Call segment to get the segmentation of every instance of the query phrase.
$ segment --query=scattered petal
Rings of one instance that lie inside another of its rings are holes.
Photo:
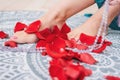
[[[73,46],[71,42],[72,41],[66,40],[65,39],[65,43],[67,47],[73,47]]]
[[[29,34],[38,32],[41,25],[41,24],[40,20],[38,20],[34,22],[29,25],[25,31],[26,33],[30,33]]]
[[[104,43],[108,46],[112,45],[112,42],[108,41],[104,41]]]
[[[67,76],[71,78],[72,78],[72,80],[83,80],[85,76],[85,74],[83,70],[80,66],[76,65],[71,65],[73,64],[70,65],[66,67],[65,68],[66,72],[65,70]],[[73,74],[71,74],[72,71]],[[80,78],[81,79],[79,79],[79,78]]]
[[[66,40],[68,40],[68,38],[67,34],[60,33],[58,36]]]
[[[76,44],[76,48],[80,50],[85,50],[89,47],[88,46],[81,44]]]
[[[50,65],[49,70],[50,75],[52,78],[54,80],[54,78],[57,78],[59,80],[67,80],[67,78],[64,71],[62,66],[61,65],[53,64],[55,65]]]
[[[97,62],[90,54],[86,53],[81,53],[80,56],[80,60],[83,62],[90,64],[95,64]]]
[[[104,50],[105,50],[108,45],[109,47],[112,43],[108,41],[104,41],[102,46],[101,47],[97,49],[92,51],[93,52],[98,53],[102,53],[103,51]]]
[[[38,39],[46,39],[38,32],[37,31],[36,35]]]
[[[4,33],[6,32],[0,31],[0,39],[3,39],[8,37],[8,34]]]
[[[107,46],[108,45],[104,44],[99,48],[98,49],[91,51],[97,53],[102,53],[104,49],[105,50]]]
[[[120,77],[108,76],[106,76],[106,79],[109,80],[120,80]]]
[[[17,43],[13,41],[7,41],[3,44],[6,46],[8,46],[12,48],[17,47]]]
[[[72,47],[76,47],[77,43],[77,42],[73,37],[70,41],[70,42],[72,46]]]
[[[54,34],[59,34],[60,32],[59,28],[56,26],[54,26],[52,32]]]
[[[42,52],[42,55],[45,56],[48,54],[46,52]]]
[[[47,43],[45,42],[47,41],[41,40],[36,44],[36,47],[37,49],[41,47],[45,47]]]
[[[65,34],[71,31],[70,27],[65,23],[64,25],[63,23],[63,26],[61,30],[62,31],[60,32]]]
[[[73,64],[73,62],[64,60],[65,59],[60,58],[58,59],[53,59],[50,63],[49,72],[53,80],[54,80],[54,78],[58,79],[59,80],[85,80],[83,79],[87,76],[90,76],[92,73],[92,71],[88,69],[87,69],[83,66],[79,64]],[[71,74],[72,73],[74,74]]]
[[[51,45],[46,45],[46,51],[49,56],[53,58],[61,58],[65,56],[66,56],[67,52],[65,50],[64,52],[64,48],[61,52],[61,53],[56,52],[53,46]]]
[[[50,43],[54,41],[55,38],[56,40],[56,35],[54,34],[49,35],[46,39],[46,40],[49,44]]]
[[[26,27],[27,29],[27,25],[23,23],[19,22],[17,22],[14,29],[14,33],[18,31],[21,31],[25,29]]]
[[[51,31],[47,28],[39,32],[44,38],[47,38],[50,34],[51,36]],[[41,39],[40,36],[39,39]]]
[[[88,45],[92,45],[94,43],[95,37],[94,36],[90,36],[83,33],[82,32],[80,36],[80,40],[83,44],[84,43]]]
[[[65,48],[66,47],[65,40],[59,37],[57,38],[55,38],[52,43],[55,47],[60,48]]]

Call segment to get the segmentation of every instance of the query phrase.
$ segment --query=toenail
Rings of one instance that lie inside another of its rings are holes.
[[[17,39],[17,37],[16,36],[12,36],[11,39]]]

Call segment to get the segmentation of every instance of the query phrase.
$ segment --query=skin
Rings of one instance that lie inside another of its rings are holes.
[[[70,31],[69,36],[70,38],[75,37],[77,40],[79,37],[80,33],[84,33],[88,35],[95,36],[97,34],[99,27],[100,24],[102,19],[103,9],[105,8],[101,7],[93,16],[86,21],[83,25],[79,26],[71,32]],[[119,13],[120,5],[113,5],[115,6],[110,5],[110,7],[108,17],[108,25],[111,23],[115,16],[116,17]]]
[[[58,3],[57,7],[56,5],[50,8],[48,12],[41,17],[40,20],[42,23],[42,25],[39,30],[42,30],[46,28],[51,28],[55,25],[57,25],[60,30],[62,26],[68,18],[84,9],[94,4],[95,3],[94,0],[62,0]],[[103,7],[102,7],[90,18],[81,26],[79,26],[73,30],[69,33],[68,34],[69,38],[73,38],[78,39],[80,34],[83,33],[87,34],[88,35],[95,36],[97,33],[99,26],[101,22],[103,11]],[[34,35],[36,34],[28,34],[23,31],[18,31],[20,32],[17,32],[9,39],[18,43],[32,43],[37,41],[38,40],[36,36]],[[108,20],[108,26],[114,18],[116,16],[120,13],[119,12],[120,5],[118,4],[114,5],[110,5]],[[113,0],[110,2],[112,3]]]
[[[115,5],[119,4],[120,6],[120,0],[110,0],[110,4],[109,2],[110,5]]]

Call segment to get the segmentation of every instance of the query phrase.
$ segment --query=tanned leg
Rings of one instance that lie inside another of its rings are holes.
[[[82,25],[76,28],[68,34],[69,38],[74,38],[78,39],[81,33],[84,33],[88,35],[95,36],[97,34],[102,18],[102,16],[104,8],[102,7],[90,18]],[[108,26],[114,18],[119,14],[120,6],[120,5],[113,5],[115,6],[111,5],[110,6],[108,17]]]

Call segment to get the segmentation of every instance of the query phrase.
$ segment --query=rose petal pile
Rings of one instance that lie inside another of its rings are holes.
[[[66,40],[68,40],[67,34],[70,30],[69,26],[68,28],[66,24],[65,23],[60,31],[56,25],[53,29],[54,30],[46,29],[37,33],[37,38],[38,36],[39,40],[36,46],[36,48],[45,47],[46,47],[46,53],[50,56],[54,58],[59,58],[64,56],[68,54],[68,51],[64,48],[66,48]]]
[[[92,73],[92,71],[88,69],[87,69],[83,66],[79,64],[76,63],[76,64],[71,60],[67,60],[60,58],[56,59],[53,59],[50,63],[49,71],[51,76],[53,80],[84,80],[85,77],[91,75]]]
[[[61,30],[56,26],[55,26],[51,29],[49,29],[47,28],[41,31],[39,31],[40,25],[41,27],[41,23],[39,20],[32,23],[28,26],[26,24],[19,22],[16,25],[14,31],[15,32],[23,30],[27,33],[30,34],[31,34],[35,33],[39,40],[36,44],[36,49],[41,49],[39,48],[43,47],[46,49],[41,53],[44,55],[48,55],[53,59],[50,62],[49,72],[52,79],[55,80],[84,80],[84,78],[91,75],[92,73],[92,71],[86,68],[79,63],[83,62],[89,64],[95,64],[97,61],[88,53],[82,53],[74,52],[65,48],[75,48],[79,50],[86,50],[90,47],[89,46],[93,45],[94,42],[96,38],[96,36],[90,36],[83,33],[80,36],[79,41],[82,42],[78,44],[78,43],[79,42],[74,39],[69,40],[67,34],[68,33],[71,31],[69,27],[68,27],[66,23],[62,26]],[[106,47],[111,45],[112,43],[108,41],[105,40],[100,48],[96,49],[95,49],[91,52],[100,53],[106,48]],[[5,42],[5,46],[16,47],[17,47],[17,45],[16,43],[12,41],[7,41],[9,42]],[[97,44],[100,44],[102,40],[102,37],[99,37]]]

